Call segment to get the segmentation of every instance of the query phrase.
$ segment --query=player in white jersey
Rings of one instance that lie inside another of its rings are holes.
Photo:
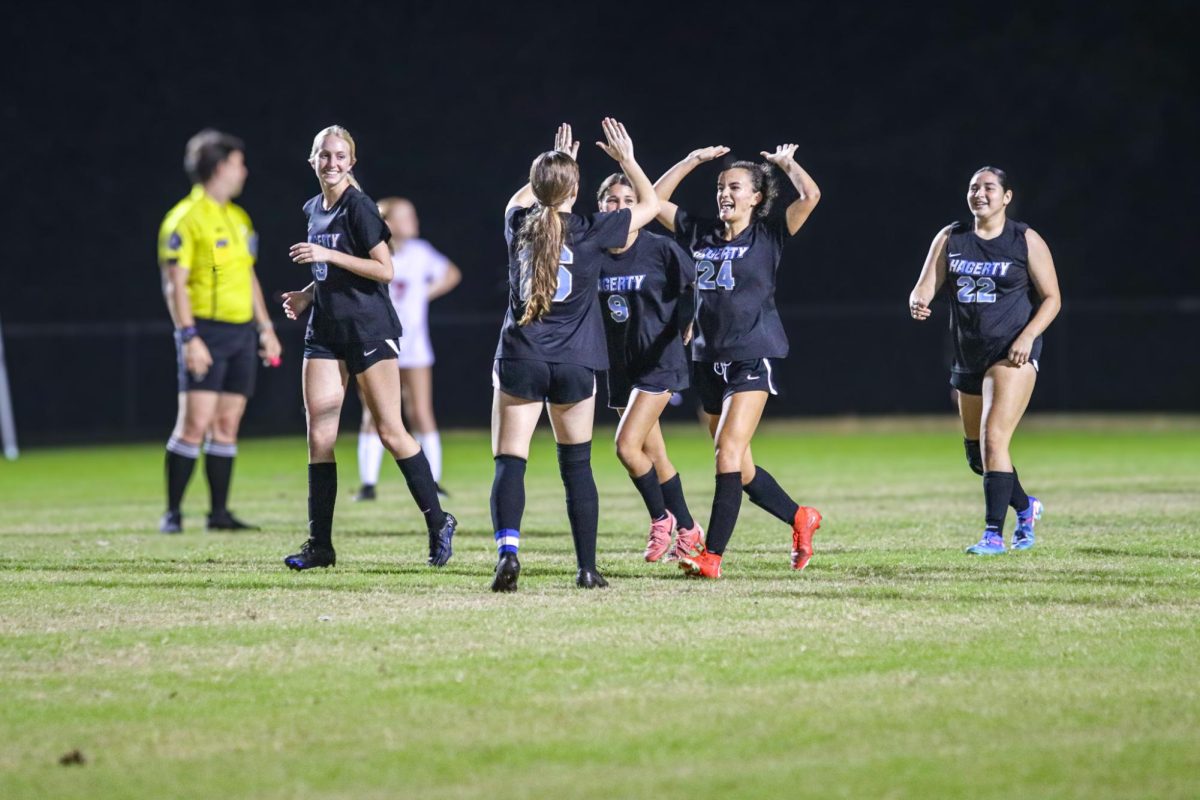
[[[412,434],[422,446],[441,494],[442,462],[440,439],[433,411],[431,370],[434,358],[427,322],[428,302],[454,289],[462,279],[459,268],[429,243],[419,237],[419,222],[414,205],[407,199],[391,197],[378,201],[379,210],[392,234],[391,244],[394,276],[389,286],[389,294],[403,328],[400,352],[397,360],[400,371],[404,409]],[[361,483],[355,500],[375,500],[375,488],[380,472],[383,448],[369,411],[364,405],[359,437],[358,460]]]

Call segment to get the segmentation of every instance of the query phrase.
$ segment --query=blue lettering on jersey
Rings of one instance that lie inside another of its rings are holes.
[[[693,258],[697,261],[724,261],[742,258],[750,248],[747,246],[738,246],[734,247],[729,246],[725,247],[710,247],[693,250]]]
[[[963,259],[948,259],[948,271],[955,274],[976,276],[1005,277],[1013,262],[1009,261],[997,262],[980,262]]]
[[[333,249],[337,249],[339,239],[342,234],[338,233],[322,233],[320,234],[310,234],[308,238],[309,242]]]
[[[602,277],[599,281],[599,290],[603,292],[618,292],[639,291],[646,275],[641,275]]]

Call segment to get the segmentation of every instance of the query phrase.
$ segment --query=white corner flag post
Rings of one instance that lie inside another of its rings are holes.
[[[16,460],[19,453],[16,438],[15,424],[5,358],[2,327],[0,327],[0,439],[3,443],[5,457],[9,460]]]

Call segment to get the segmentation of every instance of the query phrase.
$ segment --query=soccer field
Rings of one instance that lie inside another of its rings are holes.
[[[34,451],[0,467],[0,798],[396,798],[932,797],[1179,798],[1200,796],[1200,547],[1200,418],[1027,419],[1012,448],[1022,482],[1047,505],[1034,550],[984,560],[961,554],[982,530],[982,492],[952,422],[767,423],[754,442],[755,455],[797,498],[824,513],[811,566],[801,575],[789,570],[790,530],[746,501],[719,582],[685,580],[672,564],[644,564],[645,510],[610,448],[611,427],[597,430],[594,463],[601,501],[599,564],[611,588],[587,593],[574,588],[574,560],[552,442],[540,433],[529,465],[520,590],[512,596],[487,591],[495,556],[488,509],[492,467],[486,431],[445,433],[447,508],[461,519],[454,560],[440,571],[425,566],[425,532],[397,469],[386,469],[376,504],[350,503],[357,480],[352,435],[341,441],[336,568],[294,574],[280,562],[305,539],[305,450],[302,438],[243,441],[230,505],[265,530],[247,534],[205,534],[206,486],[198,468],[185,505],[185,535],[155,533],[162,502],[162,444]],[[706,522],[712,490],[710,443],[696,426],[669,426],[665,432],[695,515]],[[60,758],[78,749],[84,763],[60,765]]]

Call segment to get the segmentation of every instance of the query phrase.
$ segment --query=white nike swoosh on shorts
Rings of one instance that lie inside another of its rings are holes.
[[[378,347],[369,351],[364,351],[363,355],[364,357],[368,357],[377,351]]]

